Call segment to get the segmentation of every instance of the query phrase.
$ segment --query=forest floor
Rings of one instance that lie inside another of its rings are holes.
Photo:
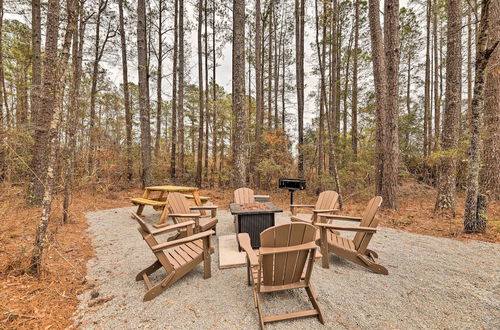
[[[85,214],[94,211],[129,206],[129,198],[139,196],[143,193],[137,188],[115,191],[103,189],[96,191],[83,190],[74,194],[69,223],[61,224],[61,214],[62,196],[56,196],[53,206],[53,214],[49,228],[49,242],[45,251],[43,271],[38,280],[24,272],[28,267],[38,221],[40,209],[28,206],[24,203],[24,189],[20,187],[1,188],[0,193],[0,213],[3,217],[0,226],[0,328],[64,328],[70,326],[79,301],[77,297],[94,284],[86,282],[87,261],[95,255],[95,249],[88,236],[88,224]],[[463,194],[459,194],[457,201],[457,213],[453,215],[449,213],[435,214],[433,210],[436,191],[431,187],[408,181],[400,187],[400,206],[398,211],[380,211],[381,226],[389,227],[424,235],[444,237],[465,241],[476,240],[500,243],[500,201],[491,202],[489,208],[488,231],[482,235],[471,235],[462,233],[463,205],[464,201]],[[364,195],[345,194],[344,214],[360,214],[370,196]],[[205,189],[201,193],[208,196],[223,209],[227,208],[232,199],[232,190],[211,190]],[[287,210],[289,198],[288,191],[255,192],[269,194],[275,204]],[[298,192],[295,198],[296,203],[312,203],[315,199],[314,193]],[[95,300],[96,305],[105,303],[105,298]]]

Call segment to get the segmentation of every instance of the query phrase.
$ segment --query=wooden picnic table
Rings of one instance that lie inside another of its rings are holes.
[[[199,189],[195,187],[177,186],[167,185],[165,186],[154,186],[146,187],[142,197],[140,198],[134,198],[130,200],[134,205],[138,205],[137,214],[141,215],[143,210],[146,205],[150,205],[156,210],[163,209],[160,219],[157,223],[153,225],[156,228],[162,227],[166,225],[169,212],[166,200],[169,193],[172,192],[177,192],[185,194],[192,194],[194,201],[197,206],[202,206],[203,202],[199,194]],[[153,198],[152,193],[159,192],[159,196]],[[205,215],[205,211],[200,211],[201,215]],[[206,202],[208,198],[204,198]]]

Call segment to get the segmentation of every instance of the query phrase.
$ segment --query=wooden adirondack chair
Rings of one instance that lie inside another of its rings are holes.
[[[219,222],[216,216],[217,206],[189,206],[186,198],[183,194],[176,192],[168,194],[167,201],[170,212],[169,216],[173,219],[174,223],[179,224],[188,221],[195,221],[195,232],[201,232],[213,229],[216,233],[216,224]],[[211,210],[211,217],[207,219],[201,219],[202,215],[199,213],[191,213],[192,210]],[[177,236],[173,237],[173,239],[178,239],[186,236],[186,230],[182,229]]]
[[[234,202],[240,204],[255,203],[254,195],[254,191],[252,189],[248,188],[239,188],[234,191]]]
[[[260,326],[263,330],[265,323],[309,316],[317,316],[322,324],[324,323],[315,292],[310,281],[316,248],[315,239],[316,228],[310,224],[302,223],[291,223],[269,228],[263,231],[260,235],[261,246],[259,250],[259,257],[251,247],[249,234],[245,233],[238,234],[238,240],[241,247],[247,254],[247,268],[248,284],[253,286],[253,292],[254,304],[258,311]],[[271,316],[264,316],[261,308],[262,302],[260,294],[271,292],[305,288],[314,309]],[[305,267],[307,270],[303,273]]]
[[[211,257],[210,236],[215,233],[211,230],[196,234],[193,234],[194,221],[188,221],[154,230],[150,230],[142,219],[137,214],[133,213],[133,217],[136,219],[140,226],[138,229],[144,239],[155,255],[157,259],[153,264],[137,274],[136,281],[144,281],[148,290],[144,296],[143,301],[149,301],[157,296],[203,261],[204,263],[204,279],[211,278]],[[180,239],[159,244],[156,238],[159,235],[180,229],[184,228],[187,233],[187,237]],[[154,286],[148,276],[163,267],[168,275]]]
[[[331,252],[343,258],[347,259],[371,270],[376,273],[388,275],[388,270],[375,262],[378,257],[377,253],[367,248],[370,241],[377,228],[378,222],[376,214],[382,202],[382,197],[378,196],[371,199],[362,217],[357,217],[334,215],[320,215],[321,218],[332,220],[359,221],[361,226],[346,226],[336,225],[319,221],[316,225],[320,230],[320,242],[323,268],[329,268],[328,252]],[[357,232],[353,240],[345,237],[340,236],[339,231],[350,231]]]
[[[315,205],[302,205],[298,204],[290,205],[292,215],[290,220],[293,222],[297,221],[304,222],[311,224],[315,224],[318,220],[318,214],[328,214],[339,210],[335,208],[338,201],[339,196],[337,192],[333,191],[323,191],[318,197],[318,199]],[[309,219],[296,216],[296,208],[313,208],[313,213]]]

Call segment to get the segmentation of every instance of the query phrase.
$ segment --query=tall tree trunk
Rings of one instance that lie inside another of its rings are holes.
[[[32,76],[31,105],[32,119],[35,123],[37,120],[37,115],[39,111],[39,100],[40,96],[42,79],[41,72],[42,68],[41,49],[41,7],[40,0],[33,0],[32,3],[32,63]]]
[[[326,14],[326,1],[323,1],[322,22],[322,40],[320,45],[319,36],[319,23],[318,0],[315,0],[315,27],[316,47],[319,65],[320,75],[320,107],[319,120],[318,143],[318,150],[317,173],[319,181],[320,183],[322,181],[321,176],[323,175],[324,159],[324,111],[326,95],[325,86],[325,62],[326,44],[325,40],[326,36],[326,24],[325,20]]]
[[[205,81],[205,127],[205,131],[204,162],[204,174],[205,182],[208,178],[208,174],[209,170],[208,166],[209,160],[209,122],[210,118],[209,103],[209,88],[208,65],[208,4],[208,0],[204,0],[204,59]]]
[[[348,87],[349,81],[350,67],[352,48],[354,34],[352,29],[351,31],[349,41],[346,53],[347,53],[347,57],[345,61],[345,80],[344,85],[343,102],[344,106],[343,117],[343,137],[346,142],[347,140],[347,126],[348,119],[347,121],[348,113],[348,93],[349,89]]]
[[[285,44],[287,43],[283,42],[283,49],[282,54],[283,52],[282,61],[282,88],[281,93],[282,113],[282,127],[285,132],[286,132],[286,126],[285,128],[286,118],[286,107],[285,103],[286,81],[285,82],[286,74],[286,48]]]
[[[447,4],[448,18],[447,43],[446,74],[446,98],[443,127],[442,147],[443,155],[440,160],[439,169],[438,193],[435,206],[436,210],[450,209],[454,211],[456,180],[456,158],[455,153],[458,146],[458,128],[461,104],[461,68],[462,64],[461,41],[461,25],[462,5],[460,0],[449,0]]]
[[[256,112],[255,135],[255,151],[252,157],[251,169],[253,172],[254,167],[258,165],[260,160],[263,113],[263,103],[262,80],[262,56],[261,52],[262,48],[261,44],[262,40],[261,32],[261,4],[260,0],[255,0],[255,57],[256,101]],[[259,174],[257,172],[254,179],[256,187],[260,186]]]
[[[127,56],[126,39],[124,23],[123,0],[118,0],[119,10],[119,26],[121,42],[122,72],[123,85],[124,101],[125,112],[126,134],[126,147],[127,169],[127,178],[129,182],[132,181],[133,173],[132,145],[132,115],[130,107],[130,98],[128,82],[128,67]]]
[[[213,69],[212,76],[212,120],[213,124],[212,129],[212,148],[213,156],[212,177],[215,182],[215,172],[217,168],[217,136],[218,132],[217,127],[217,102],[216,67],[216,5],[215,0],[212,0],[212,60],[213,64],[212,71]]]
[[[158,1],[158,40],[158,51],[157,58],[158,62],[157,75],[157,100],[156,123],[156,133],[154,150],[155,158],[158,159],[160,151],[161,130],[162,100],[162,82],[163,46],[163,33],[162,29],[163,27],[163,23],[162,18],[164,9],[163,8],[163,1]]]
[[[233,115],[235,119],[236,131],[240,133],[234,135],[234,152],[233,159],[234,163],[233,172],[233,185],[235,189],[246,185],[246,166],[245,161],[247,154],[247,142],[245,138],[246,127],[245,104],[245,12],[245,0],[233,0],[233,24],[232,77],[233,84],[232,99],[232,107]]]
[[[172,110],[171,131],[172,129],[171,138],[170,173],[171,178],[175,183],[176,175],[176,170],[177,150],[176,150],[178,138],[177,125],[177,94],[178,86],[177,88],[178,66],[178,52],[179,48],[178,43],[179,29],[178,25],[179,9],[179,1],[183,0],[174,0],[174,34],[173,57],[173,63],[172,74],[173,78],[172,87]]]
[[[303,147],[304,137],[303,126],[304,104],[304,30],[305,0],[295,0],[295,11],[296,57],[296,71],[297,93],[298,130],[298,176],[302,179],[304,176],[304,154]]]
[[[382,195],[384,160],[384,143],[385,145],[384,129],[386,105],[387,85],[385,74],[386,61],[384,49],[384,38],[381,27],[379,9],[380,5],[379,0],[369,0],[369,19],[371,42],[371,46],[376,97],[376,142],[375,151],[376,155],[375,178],[375,190],[377,195]]]
[[[3,99],[3,95],[5,91],[3,89],[4,74],[3,53],[3,45],[2,41],[3,31],[3,17],[4,11],[3,0],[0,0],[0,182],[3,182],[5,178],[6,167],[5,158],[4,141],[6,138],[4,132],[4,128]]]
[[[137,36],[138,58],[139,95],[140,124],[141,130],[141,153],[142,167],[141,180],[143,188],[150,185],[152,179],[151,176],[151,143],[150,120],[148,88],[147,44],[146,25],[146,13],[145,0],[138,0],[137,5]]]
[[[357,161],[358,151],[358,124],[357,115],[358,93],[357,83],[358,77],[358,56],[359,48],[358,50],[359,32],[359,1],[355,0],[355,19],[354,46],[353,63],[352,98],[352,121],[351,128],[352,148],[354,161]],[[345,78],[348,79],[348,77]],[[347,93],[347,91],[344,92]]]
[[[82,71],[83,45],[85,38],[85,30],[86,22],[84,18],[83,3],[79,3],[78,8],[79,26],[75,31],[72,44],[72,80],[69,98],[70,102],[68,110],[68,141],[66,151],[66,159],[67,165],[64,183],[63,218],[63,223],[67,223],[69,219],[69,210],[71,198],[71,194],[73,187],[75,163],[76,163],[75,155],[76,149],[76,135],[78,120],[81,115],[78,109],[81,107],[80,90]]]
[[[500,103],[500,75],[498,71],[498,66],[500,62],[500,46],[497,46],[491,56],[490,60],[486,69],[484,111],[484,131],[483,166],[481,170],[481,188],[482,192],[488,195],[491,199],[500,200]],[[492,43],[496,40],[500,40],[500,21],[497,19],[500,15],[500,3],[497,1],[490,1],[490,20],[489,39],[488,44]]]
[[[33,274],[40,275],[43,252],[46,242],[46,232],[51,213],[52,193],[54,182],[54,171],[56,160],[56,153],[58,149],[57,142],[57,131],[61,117],[62,107],[62,92],[65,75],[70,52],[71,42],[76,25],[76,4],[75,0],[67,0],[67,12],[68,21],[60,58],[57,57],[57,50],[59,15],[60,5],[58,0],[49,0],[47,10],[47,27],[44,66],[43,88],[40,101],[40,119],[49,113],[46,109],[52,109],[51,117],[47,129],[48,131],[46,145],[47,149],[39,150],[46,153],[48,149],[46,172],[44,176],[44,182],[45,188],[42,201],[42,211],[36,234],[35,243],[28,272]]]
[[[282,34],[283,24],[281,24],[280,38],[278,44],[277,29],[278,25],[278,21],[276,13],[276,7],[273,10],[273,17],[274,21],[273,25],[275,26],[274,39],[274,63],[273,65],[274,69],[274,73],[273,77],[274,81],[274,94],[273,98],[274,102],[274,128],[277,129],[279,128],[279,118],[278,101],[279,79],[279,73],[281,52]]]
[[[492,54],[500,41],[497,39],[492,38],[488,41],[488,37],[490,26],[490,11],[491,0],[484,0],[481,9],[481,17],[479,29],[479,33],[477,37],[475,71],[475,80],[473,96],[471,102],[470,125],[470,141],[468,153],[469,157],[468,173],[467,178],[467,192],[465,204],[464,221],[464,231],[470,233],[484,233],[486,229],[486,215],[481,213],[478,207],[479,187],[480,154],[481,146],[481,117],[484,110],[483,95],[485,79],[485,71]],[[500,12],[497,4],[492,18],[497,19]],[[497,22],[495,28],[499,27]]]
[[[201,187],[202,181],[202,166],[204,130],[204,101],[203,78],[203,60],[202,37],[203,15],[203,0],[198,0],[198,36],[197,34],[198,42],[198,76],[199,98],[199,115],[198,138],[197,163],[196,172],[196,177],[195,181],[197,186]]]
[[[400,49],[399,22],[399,0],[386,0],[385,7],[384,25],[385,45],[386,70],[387,80],[387,91],[391,92],[387,94],[386,101],[386,113],[384,126],[386,130],[384,168],[382,192],[383,204],[386,208],[397,209],[398,163],[399,152],[398,133],[399,97],[399,71]]]
[[[90,106],[89,127],[89,144],[88,167],[88,173],[92,176],[94,168],[95,147],[97,139],[97,133],[94,128],[96,119],[96,108],[97,86],[99,70],[99,63],[102,57],[105,45],[109,37],[110,30],[110,26],[108,23],[108,31],[105,40],[100,47],[100,29],[102,16],[108,4],[108,0],[99,0],[96,22],[96,27],[94,51],[94,57],[92,73],[91,84]]]
[[[424,111],[423,144],[423,154],[426,158],[429,154],[429,147],[430,141],[428,140],[429,134],[428,119],[431,109],[431,60],[430,56],[431,46],[430,42],[431,34],[430,30],[431,26],[432,0],[427,0],[426,17],[426,42],[425,65],[424,95]]]
[[[439,9],[438,5],[437,0],[435,0],[433,12],[433,26],[434,60],[434,125],[434,150],[436,151],[440,149],[441,130],[440,125],[441,127],[441,93],[439,89],[440,83],[440,79],[442,79],[441,68],[442,67],[439,62],[438,39],[437,27],[438,23],[438,13]]]
[[[178,139],[177,139],[180,150],[179,151],[178,168],[181,175],[185,174],[184,173],[184,162],[185,158],[184,137],[184,78],[185,55],[184,52],[184,0],[179,0],[179,32],[178,30],[179,38],[179,55],[178,78]]]
[[[267,128],[269,131],[272,127],[272,110],[273,106],[272,97],[272,86],[273,54],[272,56],[273,50],[273,30],[274,28],[272,22],[273,22],[272,18],[273,12],[273,1],[271,0],[269,6],[268,20],[269,22],[268,45],[268,80],[267,84],[268,108]]]

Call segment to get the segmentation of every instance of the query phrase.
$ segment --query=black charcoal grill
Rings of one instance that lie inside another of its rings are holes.
[[[306,180],[302,179],[281,178],[280,180],[279,178],[279,188],[281,189],[285,189],[289,190],[290,194],[290,205],[293,205],[293,198],[294,192],[298,190],[302,190],[306,189]]]

